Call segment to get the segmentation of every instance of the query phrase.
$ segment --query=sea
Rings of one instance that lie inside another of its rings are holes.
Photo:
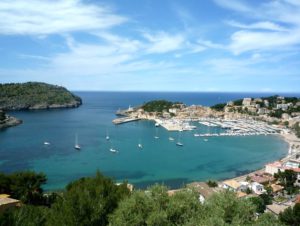
[[[115,114],[117,110],[139,105],[151,100],[165,100],[182,102],[188,105],[193,104],[207,106],[230,101],[245,97],[257,97],[273,95],[268,93],[227,93],[157,92],[74,92],[83,99],[83,105],[78,108],[66,109],[24,111],[13,111],[8,113],[23,120],[23,124],[0,131],[0,172],[8,173],[25,170],[32,170],[45,173],[48,179],[45,190],[61,190],[71,181],[82,177],[93,176],[98,171],[118,182],[126,181],[133,184],[137,188],[145,188],[156,183],[160,183],[172,188],[181,187],[185,184],[194,181],[218,180],[235,177],[260,168],[267,163],[284,157],[289,149],[288,145],[279,135],[236,137],[211,137],[206,140],[201,137],[194,137],[193,133],[219,132],[222,128],[210,128],[195,122],[197,127],[196,131],[173,132],[169,132],[161,127],[155,127],[154,121],[139,121],[118,125],[113,125],[112,120],[116,118]],[[77,135],[81,150],[74,149],[75,139]],[[177,138],[183,143],[182,147],[176,145]],[[287,96],[300,96],[299,94],[280,94]],[[118,153],[109,152],[111,148],[116,149]],[[139,142],[143,145],[142,149],[138,147]],[[108,134],[111,140],[105,139]],[[170,135],[175,141],[169,140]],[[153,139],[156,135],[160,139]],[[49,142],[50,146],[43,143]]]

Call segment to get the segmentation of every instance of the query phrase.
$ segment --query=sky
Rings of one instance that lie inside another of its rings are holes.
[[[0,83],[36,81],[64,86],[71,90],[126,91],[151,91],[232,92],[300,92],[300,0],[140,0],[0,0]]]

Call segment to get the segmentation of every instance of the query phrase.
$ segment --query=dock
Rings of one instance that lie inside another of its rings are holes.
[[[129,122],[141,120],[139,118],[127,117],[122,117],[120,118],[114,119],[112,122],[117,125],[118,124],[128,123]]]

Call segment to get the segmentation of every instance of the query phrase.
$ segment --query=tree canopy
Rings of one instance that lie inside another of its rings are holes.
[[[26,83],[20,83],[0,84],[0,109],[7,110],[17,110],[28,109],[35,106],[41,106],[42,108],[46,108],[51,105],[64,105],[68,104],[81,105],[81,99],[77,96],[73,94],[63,87],[59,86],[52,85],[44,83],[32,82],[28,82]]]

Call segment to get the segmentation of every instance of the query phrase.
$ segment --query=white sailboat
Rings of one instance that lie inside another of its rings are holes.
[[[113,153],[118,153],[118,150],[114,149],[112,144],[111,142],[111,146],[109,150],[109,151]]]
[[[110,140],[110,138],[107,130],[106,132],[106,140]]]
[[[74,148],[78,150],[82,149],[81,148],[81,147],[78,143],[78,136],[76,133],[75,138],[75,143]]]
[[[181,143],[180,138],[181,135],[181,131],[179,131],[178,135],[178,139],[176,145],[179,146],[183,146],[183,143]]]
[[[155,139],[159,139],[157,127],[156,129],[156,133],[154,137]]]
[[[174,138],[172,137],[167,138],[170,140],[168,141],[174,141]]]
[[[143,145],[142,145],[141,141],[139,141],[138,146],[139,149],[143,149]]]

